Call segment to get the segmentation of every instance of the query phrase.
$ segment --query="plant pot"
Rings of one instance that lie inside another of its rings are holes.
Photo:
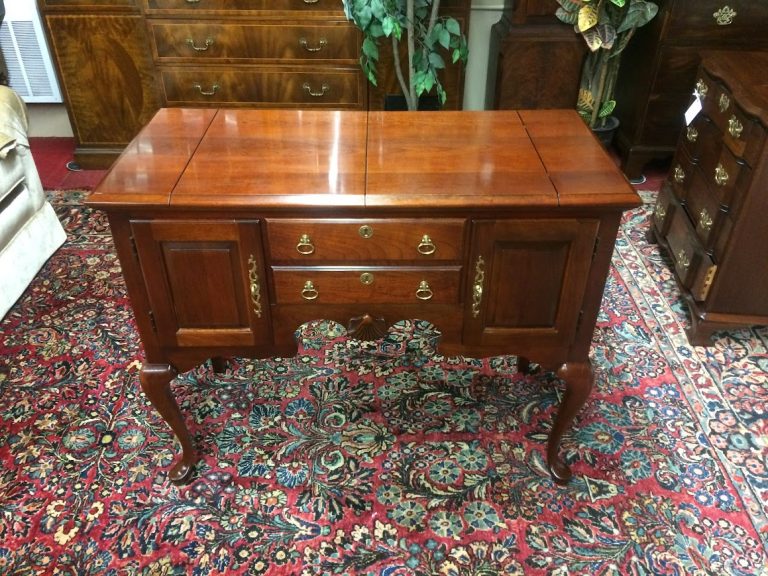
[[[402,94],[390,94],[385,95],[384,106],[384,111],[404,111],[408,110],[405,98]],[[419,111],[428,110],[436,111],[441,109],[438,97],[435,95],[423,95],[419,98],[418,109]]]
[[[602,126],[594,127],[592,130],[605,148],[610,148],[615,133],[619,126],[619,120],[614,116],[608,116]]]

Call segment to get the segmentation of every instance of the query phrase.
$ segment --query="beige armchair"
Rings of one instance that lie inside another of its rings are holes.
[[[50,204],[46,200],[38,174],[28,144],[28,118],[25,104],[13,90],[0,84],[0,320],[4,317],[46,261],[65,241],[66,235]]]

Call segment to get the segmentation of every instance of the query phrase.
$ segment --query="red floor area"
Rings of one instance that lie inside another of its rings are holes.
[[[106,170],[87,170],[73,171],[67,168],[67,163],[72,162],[75,144],[73,138],[60,137],[30,138],[30,146],[44,189],[51,190],[92,189],[99,183],[105,174]]]

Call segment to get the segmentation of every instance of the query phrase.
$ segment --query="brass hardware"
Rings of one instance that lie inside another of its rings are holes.
[[[686,137],[689,142],[694,143],[695,143],[698,138],[698,131],[695,127],[691,126],[690,125],[687,129],[686,133]]]
[[[322,83],[321,87],[319,92],[315,92],[307,81],[302,86],[305,91],[312,97],[323,97],[326,93],[330,91],[330,86],[326,83]]]
[[[360,275],[360,282],[364,285],[369,285],[373,284],[374,280],[374,275],[369,272],[365,272]]]
[[[315,4],[319,2],[319,0],[304,0],[302,1],[306,4]]]
[[[679,163],[673,168],[673,178],[676,183],[683,183],[685,179],[685,172]]]
[[[721,186],[725,186],[728,182],[729,176],[727,172],[721,163],[718,164],[715,170],[715,176],[714,178],[716,183]]]
[[[736,139],[740,138],[743,130],[743,126],[742,124],[735,115],[732,115],[728,122],[728,130],[731,136]]]
[[[719,108],[721,112],[724,112],[729,108],[730,104],[730,99],[727,94],[722,94],[720,95],[719,102]]]
[[[717,265],[711,265],[707,270],[705,277],[698,295],[698,300],[702,301],[706,300],[709,291],[714,279],[715,274],[717,270]]]
[[[654,215],[655,215],[655,219],[660,223],[662,223],[666,217],[667,212],[665,207],[661,205],[657,205]]]
[[[680,249],[677,255],[677,261],[680,265],[680,266],[684,271],[687,270],[690,265],[690,261],[684,249]]]
[[[327,44],[327,40],[324,38],[320,38],[317,46],[310,47],[306,38],[301,37],[298,42],[303,49],[308,52],[318,52],[322,50]]]
[[[429,300],[433,297],[433,293],[427,281],[422,280],[419,285],[417,289],[415,294],[418,299],[423,300]]]
[[[200,2],[200,0],[185,0],[187,4],[188,3],[191,4],[195,4]]]
[[[213,84],[210,90],[203,90],[200,83],[193,84],[193,88],[197,89],[201,95],[206,96],[213,96],[217,92],[220,87],[218,84]]]
[[[705,208],[702,209],[699,215],[699,225],[704,232],[708,232],[711,228],[713,221]]]
[[[249,276],[251,300],[254,307],[254,312],[258,318],[262,318],[262,308],[260,290],[260,286],[257,269],[257,263],[254,256],[251,254],[249,258]]]
[[[712,14],[718,26],[724,26],[732,24],[737,13],[736,11],[730,8],[727,4]]]
[[[708,92],[708,86],[703,79],[698,79],[695,86],[695,90],[699,95],[701,99],[705,98]]]
[[[472,313],[473,317],[477,317],[480,312],[480,308],[482,301],[484,278],[484,266],[485,264],[482,256],[478,256],[475,268],[475,276],[472,293]]]
[[[361,225],[358,231],[360,236],[363,238],[367,239],[372,237],[373,235],[373,230],[371,226],[367,225]]]
[[[303,255],[309,255],[314,253],[315,247],[310,238],[307,234],[302,234],[296,247],[297,252]]]
[[[207,51],[210,46],[214,44],[214,40],[208,36],[205,41],[204,46],[197,46],[192,38],[187,38],[186,43],[194,50],[200,52]]]
[[[303,288],[301,292],[302,297],[307,300],[314,300],[318,298],[319,292],[315,288],[312,281],[306,281]]]
[[[418,252],[423,255],[430,255],[436,252],[436,247],[429,236],[429,235],[424,234],[420,242],[417,247]]]

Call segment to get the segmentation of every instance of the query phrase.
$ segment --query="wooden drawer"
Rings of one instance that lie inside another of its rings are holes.
[[[703,113],[699,113],[691,123],[682,132],[680,142],[680,146],[684,148],[690,159],[694,162],[707,165],[714,166],[721,152],[722,143],[721,134],[717,127],[707,115]]]
[[[708,46],[719,45],[730,42],[742,43],[747,39],[756,39],[764,38],[766,32],[765,23],[768,19],[768,2],[753,0],[688,0],[675,2],[669,16],[667,37],[670,42],[693,43],[701,43]]]
[[[275,291],[275,303],[280,304],[295,304],[300,303],[323,304],[360,303],[395,304],[413,303],[448,304],[459,302],[461,280],[461,267],[450,267],[402,268],[367,266],[365,267],[324,268],[300,267],[273,267],[272,272]]]
[[[309,220],[285,219],[269,219],[267,223],[270,256],[275,261],[382,261],[387,260],[410,261],[458,261],[462,260],[464,233],[464,219],[437,220],[425,219],[356,220],[315,219]]]
[[[709,250],[718,241],[722,226],[729,210],[718,202],[718,197],[710,189],[705,180],[704,176],[700,170],[695,170],[686,200],[687,211],[702,246]]]
[[[677,151],[672,163],[668,179],[676,196],[682,201],[686,198],[688,189],[690,186],[696,166],[693,161],[689,158],[687,152],[684,147],[680,147]]]
[[[236,24],[213,22],[186,22],[152,21],[150,27],[154,56],[160,62],[219,62],[236,63],[240,61],[275,61],[345,61],[350,64],[356,64],[359,58],[359,40],[357,28],[346,22],[328,23],[314,25],[288,24]]]
[[[719,204],[728,207],[733,211],[737,213],[743,193],[748,187],[752,176],[751,170],[742,159],[735,157],[727,146],[721,147],[721,153],[714,166],[701,164],[701,169],[706,180],[717,197]]]
[[[186,0],[143,0],[145,10],[149,13],[160,11],[168,11],[172,13],[197,14],[206,13],[234,13],[248,11],[253,12],[282,11],[343,13],[342,3],[338,0],[318,0],[314,1],[300,0],[201,0],[197,2],[190,2]]]
[[[248,68],[223,68],[209,67],[191,68],[171,67],[161,69],[161,78],[164,101],[167,106],[234,105],[251,105],[283,107],[315,107],[361,109],[365,107],[367,95],[365,80],[357,67],[339,67],[317,68],[253,66]]]
[[[685,210],[679,209],[674,211],[666,239],[669,245],[677,276],[683,286],[690,291],[695,300],[704,301],[713,282],[717,267],[710,257],[702,248],[691,225]]]
[[[669,185],[665,183],[658,193],[652,219],[652,223],[658,235],[662,236],[666,235],[673,217],[675,210],[679,208],[678,204],[672,201],[672,193]]]

